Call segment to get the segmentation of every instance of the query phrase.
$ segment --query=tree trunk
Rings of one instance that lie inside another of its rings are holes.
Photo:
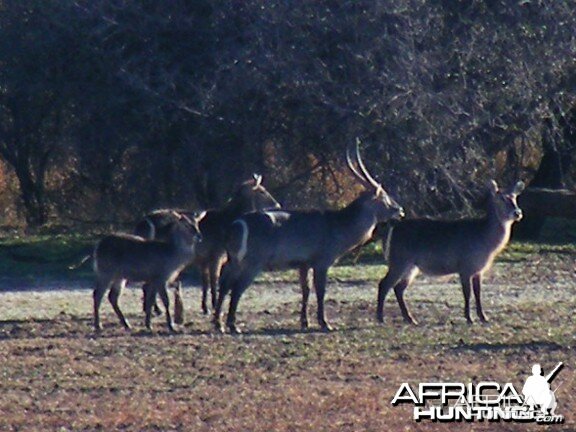
[[[44,173],[41,174],[39,179],[33,179],[30,170],[20,164],[15,170],[19,184],[21,196],[23,202],[26,222],[29,227],[34,228],[41,226],[47,223],[48,217],[48,210],[46,202],[44,183]]]

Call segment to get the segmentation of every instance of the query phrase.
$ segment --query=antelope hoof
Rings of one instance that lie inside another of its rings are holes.
[[[167,326],[170,333],[176,333],[177,331],[177,327],[173,324],[175,324],[174,321],[170,320],[171,321],[167,321]]]
[[[489,319],[484,315],[480,315],[479,318],[481,322],[487,324],[485,323],[489,323]]]
[[[322,325],[321,323],[321,330],[326,333],[332,332],[336,329],[334,327],[327,323],[323,323]]]
[[[405,324],[406,323],[410,325],[417,326],[418,324],[418,322],[411,317],[407,316],[408,317],[404,317]]]
[[[301,320],[300,325],[301,323],[301,330],[308,330],[309,328],[309,324],[308,320]]]
[[[238,335],[242,334],[242,330],[235,326],[228,326],[228,327],[230,330],[230,334],[233,334]]]
[[[153,332],[153,328],[151,323],[145,323],[145,326],[146,330],[150,331],[148,332]]]
[[[229,324],[228,326],[230,333],[231,334],[235,335],[239,335],[243,333],[242,332],[235,324]]]
[[[213,322],[216,331],[222,334],[225,334],[225,328],[223,324],[220,320],[216,319],[215,318]]]
[[[377,322],[383,324],[384,324],[384,315],[380,313],[378,313],[377,316]]]
[[[203,304],[202,309],[202,314],[204,315],[208,315],[210,314],[210,310],[205,306]]]

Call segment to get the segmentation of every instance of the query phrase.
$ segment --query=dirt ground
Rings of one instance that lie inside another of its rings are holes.
[[[75,281],[62,281],[26,290],[0,292],[0,427],[2,431],[68,430],[185,431],[370,431],[467,430],[482,431],[505,430],[576,430],[576,328],[574,318],[576,291],[573,254],[555,250],[528,254],[519,259],[499,263],[486,277],[482,300],[491,323],[466,325],[462,311],[462,295],[456,279],[418,278],[405,295],[409,308],[421,324],[412,327],[403,323],[393,294],[386,300],[386,324],[374,322],[377,279],[384,274],[381,267],[359,266],[331,274],[327,297],[328,317],[338,330],[327,335],[318,331],[314,322],[311,331],[301,332],[298,325],[299,294],[294,273],[265,279],[251,287],[241,301],[238,318],[245,332],[242,336],[221,335],[213,331],[209,318],[199,314],[199,287],[186,286],[187,321],[178,335],[167,334],[162,316],[155,319],[155,333],[144,332],[139,289],[127,290],[120,301],[134,328],[130,333],[121,328],[108,303],[102,307],[105,328],[101,336],[94,336],[91,327],[92,303],[90,287]],[[557,413],[565,416],[565,424],[548,426],[507,422],[435,423],[427,421],[415,423],[410,405],[392,406],[391,401],[402,382],[409,382],[415,389],[420,382],[510,382],[520,390],[534,363],[540,362],[546,373],[560,361],[566,365],[553,382],[558,402]],[[311,319],[316,309],[312,300]]]

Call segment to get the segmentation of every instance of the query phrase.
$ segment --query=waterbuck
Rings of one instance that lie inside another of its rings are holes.
[[[176,279],[181,271],[193,260],[197,243],[201,239],[197,223],[182,214],[177,221],[171,224],[169,228],[167,241],[147,240],[141,237],[127,234],[112,234],[105,237],[98,242],[93,253],[93,260],[96,277],[96,284],[93,292],[94,304],[94,326],[96,331],[100,331],[102,327],[100,321],[99,310],[102,299],[106,291],[110,290],[108,297],[113,308],[123,326],[129,330],[130,326],[123,314],[118,303],[120,295],[127,281],[146,282],[150,288],[146,290],[145,307],[146,316],[144,325],[151,330],[151,314],[153,302],[158,292],[164,304],[166,311],[167,324],[170,331],[175,331],[169,310],[169,300],[166,287]]]
[[[226,260],[226,252],[224,246],[228,229],[234,220],[246,213],[260,210],[277,209],[281,206],[262,184],[262,175],[254,174],[252,178],[242,183],[227,203],[222,208],[206,210],[199,219],[199,227],[203,240],[198,244],[193,264],[199,267],[202,277],[202,301],[201,306],[204,314],[209,314],[208,301],[208,290],[210,286],[212,308],[216,307],[217,287],[221,269]],[[165,230],[165,226],[171,221],[171,214],[169,210],[164,210],[149,215],[137,225],[137,229],[140,233],[155,236],[161,235]],[[194,213],[183,211],[184,215],[191,216]]]
[[[262,176],[254,174],[253,178],[242,183],[230,200],[221,208],[207,210],[205,216],[200,220],[199,227],[205,241],[198,247],[195,263],[199,267],[202,277],[202,301],[201,305],[204,315],[209,313],[207,294],[210,287],[212,309],[216,307],[218,284],[222,267],[227,259],[225,244],[229,228],[234,220],[247,213],[262,210],[279,209],[281,206],[262,184]]]
[[[376,224],[394,218],[402,217],[404,211],[370,175],[361,160],[357,141],[356,148],[357,169],[351,161],[349,148],[346,154],[349,168],[366,189],[359,197],[343,209],[334,211],[270,211],[251,213],[237,219],[232,225],[227,243],[229,263],[224,267],[220,281],[220,289],[214,317],[216,328],[223,333],[222,314],[222,307],[225,296],[230,292],[231,298],[227,320],[227,326],[232,333],[239,333],[236,323],[236,312],[241,295],[259,273],[263,270],[271,268],[294,267],[299,269],[302,294],[301,325],[304,329],[308,327],[307,306],[310,290],[308,283],[309,270],[313,269],[313,280],[318,303],[317,320],[323,331],[330,331],[331,327],[326,320],[324,310],[324,300],[328,268],[342,255],[369,240]]]
[[[405,290],[420,271],[429,275],[438,275],[459,274],[464,297],[464,314],[468,323],[472,323],[469,307],[471,287],[473,287],[477,315],[482,322],[487,321],[481,302],[481,285],[483,273],[489,269],[495,257],[508,244],[512,224],[522,218],[522,211],[517,205],[516,197],[524,190],[524,182],[519,182],[508,191],[500,191],[497,184],[493,179],[489,184],[486,214],[484,218],[449,221],[426,219],[417,219],[400,221],[392,227],[387,236],[382,235],[385,244],[384,249],[387,254],[389,270],[385,277],[380,281],[378,289],[377,318],[382,323],[384,318],[383,307],[387,293],[393,288],[404,319],[408,323],[417,324],[406,307],[403,296]]]
[[[158,209],[147,214],[136,226],[134,230],[134,235],[150,240],[168,241],[170,239],[172,226],[176,222],[180,219],[182,214],[191,220],[198,221],[205,215],[205,212],[192,212],[183,210],[165,209]],[[174,283],[175,290],[174,293],[174,322],[181,325],[184,321],[184,311],[182,295],[182,285],[179,280]],[[159,307],[156,299],[154,299],[153,306],[154,313],[158,316],[162,313]],[[145,299],[148,285],[144,284],[142,288],[143,292],[143,298]],[[146,310],[145,303],[142,310]]]
[[[148,213],[142,220],[140,220],[137,224],[134,230],[133,234],[140,237],[150,240],[165,240],[169,239],[171,235],[172,225],[180,220],[182,215],[183,215],[192,221],[200,221],[205,214],[205,211],[195,211],[193,212],[181,209],[158,209]]]

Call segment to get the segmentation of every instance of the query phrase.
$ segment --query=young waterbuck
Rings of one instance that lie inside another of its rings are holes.
[[[230,292],[231,298],[226,324],[232,333],[239,333],[236,323],[236,312],[241,295],[259,273],[263,270],[271,268],[294,267],[299,269],[302,292],[301,327],[308,328],[307,306],[310,289],[308,285],[308,270],[313,269],[313,278],[318,304],[317,319],[321,328],[326,331],[331,330],[324,313],[324,299],[328,268],[342,255],[369,240],[377,223],[403,216],[403,210],[370,175],[361,160],[357,142],[356,155],[357,168],[351,163],[349,148],[346,155],[349,168],[367,190],[345,208],[335,211],[271,211],[251,213],[237,219],[230,230],[227,246],[229,261],[223,270],[220,282],[220,289],[214,318],[216,327],[219,331],[224,331],[222,320],[222,307],[225,296]]]
[[[394,225],[383,240],[389,268],[387,275],[381,281],[378,288],[377,319],[382,323],[384,318],[383,307],[387,293],[393,288],[404,319],[408,323],[417,324],[406,307],[403,296],[406,289],[419,272],[431,275],[459,274],[464,296],[464,312],[466,320],[471,323],[469,307],[471,287],[473,287],[476,304],[476,311],[480,321],[487,321],[481,302],[481,283],[483,273],[489,269],[495,257],[508,243],[512,224],[522,218],[522,211],[517,205],[516,197],[524,190],[524,183],[519,182],[507,192],[499,190],[496,181],[490,181],[488,188],[488,198],[485,218],[479,219],[467,219],[452,221],[425,219],[404,220]]]
[[[134,230],[134,235],[150,240],[169,241],[172,234],[171,232],[174,223],[178,222],[182,214],[194,221],[199,221],[205,215],[205,211],[199,212],[191,212],[182,210],[166,209],[158,209],[147,214],[136,226]],[[174,322],[181,325],[184,321],[184,309],[182,295],[182,283],[178,280],[174,282]],[[156,297],[153,303],[153,311],[158,317],[162,312],[158,305]],[[143,298],[146,299],[146,292],[149,287],[148,283],[142,286],[143,294]],[[145,303],[142,310],[146,310]]]
[[[121,323],[129,330],[130,326],[123,314],[118,303],[120,295],[127,281],[140,282],[145,282],[150,286],[146,291],[145,306],[146,317],[145,322],[147,328],[151,330],[151,317],[152,305],[157,293],[164,303],[168,328],[174,332],[174,328],[169,310],[169,302],[166,286],[175,280],[184,267],[194,259],[196,245],[201,238],[199,232],[197,222],[181,214],[177,221],[170,225],[167,241],[149,240],[137,236],[126,234],[114,234],[106,236],[97,243],[93,255],[94,268],[96,275],[96,283],[93,294],[94,302],[94,326],[96,331],[100,331],[102,327],[100,321],[99,310],[102,299],[106,291],[110,290],[108,297],[111,304]]]
[[[228,229],[234,220],[246,213],[260,210],[277,209],[281,206],[262,184],[262,176],[254,174],[252,179],[245,181],[240,185],[231,198],[221,209],[210,209],[200,214],[185,211],[181,213],[191,217],[197,217],[199,221],[199,227],[203,240],[198,244],[193,264],[199,267],[202,277],[202,301],[201,306],[204,314],[208,314],[208,290],[210,286],[212,307],[215,308],[217,293],[217,286],[221,268],[226,260],[226,252],[224,246]],[[139,223],[136,229],[139,234],[146,236],[160,236],[166,231],[166,227],[172,220],[171,210],[162,210],[150,214]]]

